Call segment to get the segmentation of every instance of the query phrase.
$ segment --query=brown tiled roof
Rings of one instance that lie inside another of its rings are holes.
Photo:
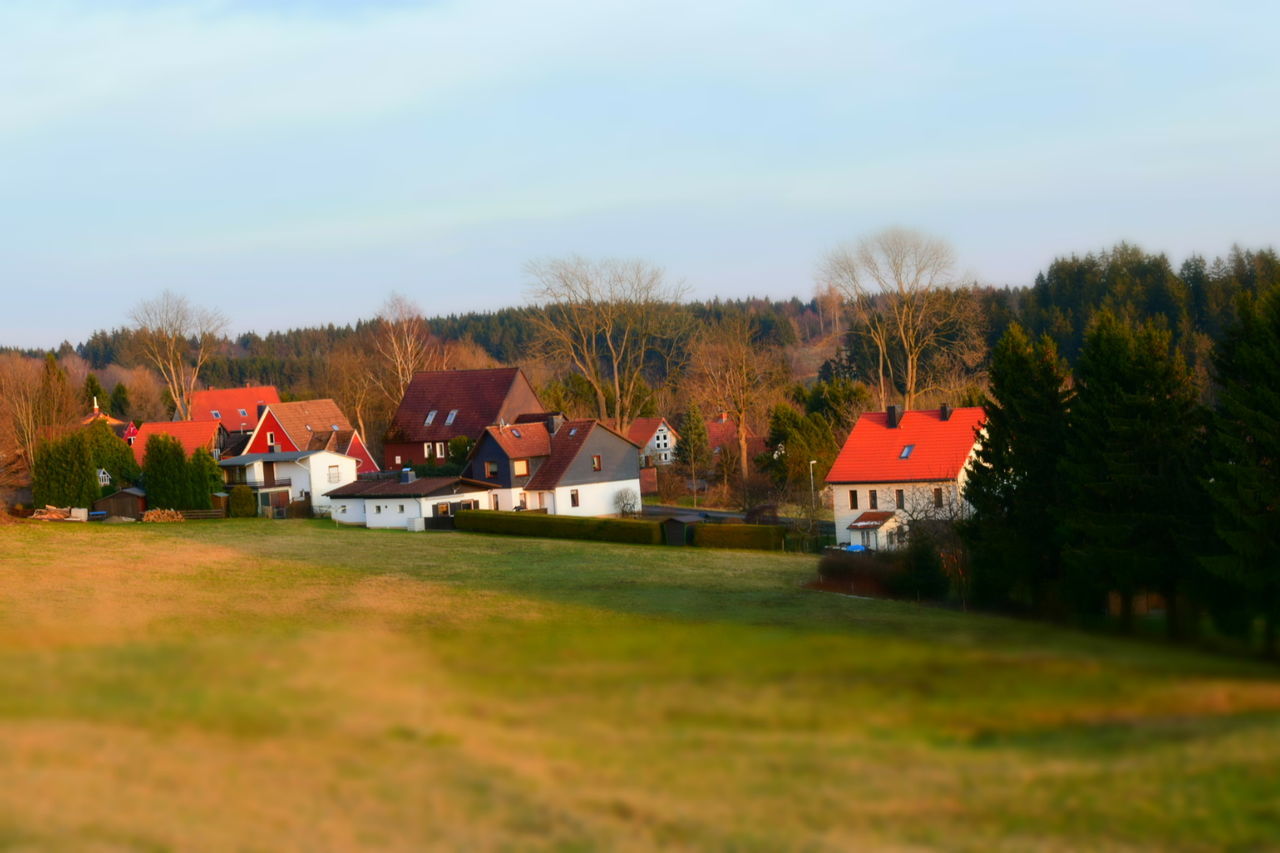
[[[662,417],[653,417],[649,418],[637,418],[631,425],[626,434],[627,439],[641,447],[645,446],[666,419]],[[668,430],[678,439],[678,434],[668,422]]]
[[[331,439],[325,433],[353,432],[353,427],[334,400],[328,398],[305,401],[273,404],[269,408],[291,440],[300,449],[338,449],[330,444]],[[323,448],[312,445],[322,437],[324,442]]]
[[[708,446],[713,449],[728,446],[736,447],[738,438],[737,433],[737,424],[723,412],[720,416],[708,420],[706,424],[708,435]],[[744,431],[748,439],[748,446],[751,447],[751,441],[755,436],[748,426]]]
[[[567,420],[551,438],[549,457],[533,475],[525,486],[525,490],[536,491],[554,489],[576,456],[592,430],[598,427],[604,429],[603,425],[592,419]]]
[[[892,511],[870,511],[861,513],[854,521],[849,524],[847,529],[853,530],[864,529],[876,529],[895,516]]]
[[[190,404],[192,420],[218,419],[228,431],[252,431],[258,423],[258,404],[275,406],[281,402],[275,386],[255,386],[242,388],[210,389],[194,392]],[[239,414],[242,409],[247,413],[243,416]]]
[[[484,431],[489,434],[507,456],[512,459],[545,457],[551,454],[551,438],[545,422],[523,422],[505,427],[489,426]]]
[[[404,484],[397,478],[386,478],[359,480],[339,487],[324,494],[330,497],[358,497],[365,498],[388,497],[427,497],[443,493],[451,489],[455,492],[487,491],[496,487],[491,484],[465,478],[452,477],[419,478]]]
[[[497,423],[504,404],[515,383],[522,380],[519,368],[495,368],[491,369],[429,371],[415,374],[405,391],[390,428],[389,439],[398,442],[444,441],[459,435],[479,437],[486,427]],[[446,424],[449,412],[457,409],[457,414],[451,424]],[[426,417],[433,410],[437,412],[430,425],[425,424]]]

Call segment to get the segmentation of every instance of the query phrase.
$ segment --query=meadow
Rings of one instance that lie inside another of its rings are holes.
[[[816,563],[813,557],[493,537],[451,532],[407,533],[336,528],[327,522],[246,520],[162,525],[17,524],[0,527],[0,847],[41,850],[550,848],[879,849],[1259,849],[1280,846],[1280,672],[1267,664],[986,616],[805,590]]]

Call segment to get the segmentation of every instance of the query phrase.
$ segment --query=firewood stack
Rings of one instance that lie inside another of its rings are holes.
[[[185,520],[180,511],[169,509],[151,509],[144,513],[141,520],[144,522],[181,522]]]

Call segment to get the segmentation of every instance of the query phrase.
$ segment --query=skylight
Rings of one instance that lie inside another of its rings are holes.
[[[211,410],[211,414],[214,419],[221,419],[221,414],[219,410]]]
[[[578,428],[574,427],[569,430],[569,435],[572,436],[576,435],[577,429]]]
[[[521,438],[522,437],[520,431],[517,429],[513,428],[512,431],[512,435],[517,438]]]
[[[247,413],[246,409],[242,408],[238,409],[239,416],[243,417],[247,417]]]
[[[451,425],[453,422],[458,412],[459,411],[455,409],[450,411],[446,418],[445,425]]]
[[[910,456],[915,446],[914,444],[909,444],[904,446],[900,454],[899,459],[908,459]]]
[[[431,410],[427,415],[424,421],[424,425],[431,425],[433,422],[437,413],[437,410]]]
[[[336,424],[331,424],[331,428],[334,432],[339,431],[339,426]]]

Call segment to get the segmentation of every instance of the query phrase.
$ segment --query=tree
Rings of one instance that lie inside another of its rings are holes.
[[[149,504],[150,508],[179,509],[185,508],[190,494],[190,480],[185,452],[180,442],[171,436],[163,434],[154,434],[147,441],[142,469]]]
[[[697,404],[693,403],[689,407],[684,416],[676,448],[676,458],[678,463],[685,471],[693,484],[694,507],[697,505],[698,482],[706,475],[712,464],[708,433],[705,420]]]
[[[1006,606],[1017,599],[1042,616],[1059,616],[1057,587],[1061,577],[1062,545],[1056,523],[1063,504],[1059,465],[1065,451],[1069,398],[1066,369],[1052,340],[1045,335],[1034,344],[1020,326],[1014,323],[995,346],[990,374],[990,391],[983,404],[986,414],[985,432],[965,486],[965,498],[973,509],[973,516],[962,526],[973,553],[974,594],[982,604]]]
[[[224,478],[216,460],[205,448],[198,448],[191,456],[187,465],[187,497],[184,509],[200,510],[212,508],[211,494],[220,491],[224,488]]]
[[[1160,591],[1165,597],[1170,632],[1179,631],[1178,597],[1198,565],[1198,547],[1192,535],[1201,528],[1204,503],[1197,466],[1206,456],[1201,442],[1203,419],[1183,358],[1172,349],[1170,333],[1149,323],[1136,327],[1105,310],[1096,316],[1081,351],[1061,472],[1066,490],[1061,513],[1067,538],[1064,555],[1068,578],[1086,612],[1099,604],[1104,593],[1120,594],[1122,630],[1133,631],[1133,594],[1141,590]]]
[[[113,487],[117,489],[137,482],[140,478],[141,472],[131,448],[117,436],[104,420],[94,420],[81,430],[88,447],[95,470],[101,468],[111,476]]]
[[[328,392],[345,412],[351,416],[360,435],[370,442],[374,458],[381,457],[381,441],[400,397],[389,398],[386,393],[395,388],[394,383],[386,384],[379,380],[378,366],[370,356],[372,345],[369,334],[363,333],[343,341],[334,348],[328,360],[325,381]]]
[[[95,374],[89,372],[85,379],[81,395],[85,410],[90,410],[94,407],[106,408],[108,402],[106,392]]]
[[[716,326],[703,332],[693,345],[690,360],[690,380],[693,394],[716,409],[731,414],[737,425],[737,466],[743,482],[743,498],[746,503],[746,480],[749,470],[747,426],[750,421],[762,420],[786,379],[785,364],[777,348],[762,345],[757,339],[756,328],[749,315],[735,315],[727,318]]]
[[[110,394],[108,411],[113,416],[117,418],[124,419],[128,418],[130,413],[130,401],[127,385],[123,382],[118,382]]]
[[[652,368],[670,371],[689,329],[688,317],[678,304],[687,292],[683,285],[667,283],[662,269],[639,260],[590,260],[574,256],[566,258],[533,262],[526,267],[532,282],[529,292],[537,308],[530,317],[546,356],[569,366],[586,380],[594,396],[596,416],[603,420],[612,419],[616,428],[625,433],[646,397],[645,373]]]
[[[72,433],[61,437],[43,442],[36,451],[33,468],[33,499],[36,505],[49,505],[63,507],[90,507],[100,492],[96,471],[85,436],[81,433]]]
[[[1252,609],[1263,617],[1264,654],[1277,657],[1280,628],[1280,391],[1275,380],[1280,374],[1280,286],[1258,300],[1246,295],[1239,300],[1237,321],[1229,328],[1215,360],[1215,371],[1220,384],[1215,419],[1215,459],[1208,488],[1213,501],[1216,530],[1227,552],[1205,560],[1212,571],[1245,589]]]
[[[373,374],[383,395],[393,406],[398,405],[415,372],[447,368],[447,351],[443,344],[432,335],[418,306],[401,294],[393,293],[383,305],[376,320],[373,332],[373,348],[381,362]]]
[[[448,461],[452,464],[456,466],[461,470],[470,455],[474,445],[474,440],[467,436],[456,436],[448,442]]]
[[[252,489],[246,485],[236,485],[231,488],[229,495],[229,516],[235,518],[253,518],[258,514],[258,506]]]
[[[190,398],[196,389],[200,374],[227,326],[226,317],[214,310],[194,306],[184,297],[165,290],[159,297],[141,302],[130,314],[135,326],[135,341],[145,359],[158,371],[175,406],[177,419],[185,420],[190,418]]]
[[[954,252],[946,242],[908,229],[892,228],[860,241],[856,247],[835,249],[827,258],[822,273],[824,280],[844,292],[850,303],[859,333],[869,341],[877,359],[877,381],[881,408],[887,406],[891,389],[900,383],[905,407],[911,409],[924,385],[923,368],[931,354],[963,336],[976,317],[976,302],[952,290],[954,282]]]

